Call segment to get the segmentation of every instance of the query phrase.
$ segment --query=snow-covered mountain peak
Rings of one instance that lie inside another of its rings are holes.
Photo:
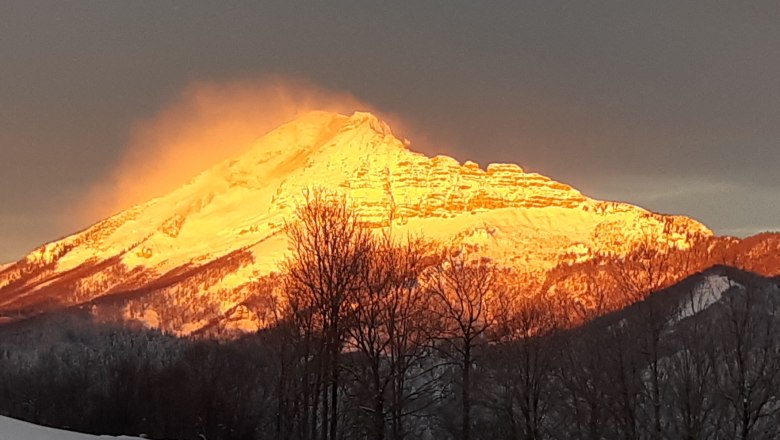
[[[260,276],[275,271],[287,252],[287,243],[281,228],[303,200],[304,189],[315,187],[346,194],[366,223],[377,228],[393,227],[397,234],[413,233],[445,244],[465,247],[495,259],[502,264],[541,274],[560,263],[582,261],[604,252],[623,254],[648,236],[657,237],[658,246],[686,247],[695,237],[712,235],[708,228],[690,218],[658,215],[631,205],[590,199],[571,187],[513,164],[488,164],[484,169],[474,162],[462,163],[448,156],[428,157],[410,150],[383,121],[369,113],[357,112],[349,116],[325,112],[309,112],[261,137],[242,155],[213,166],[173,192],[119,213],[79,233],[40,248],[0,273],[0,311],[52,301],[74,304],[102,296],[139,289],[175,289],[176,294],[197,297],[206,302],[217,300],[219,311],[234,310],[246,294],[244,288]],[[196,323],[180,323],[175,330],[187,333]]]
[[[369,112],[362,112],[358,111],[353,113],[349,118],[349,121],[345,127],[347,129],[363,126],[365,126],[379,134],[386,136],[394,136],[388,124],[381,120],[373,114]]]

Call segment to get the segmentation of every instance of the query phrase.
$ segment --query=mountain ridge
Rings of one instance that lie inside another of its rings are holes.
[[[127,209],[70,236],[43,245],[18,262],[0,269],[0,312],[28,308],[42,308],[47,302],[76,304],[129,290],[152,290],[156,280],[187,269],[193,276],[168,297],[176,302],[176,294],[218,304],[219,313],[235,309],[256,280],[275,271],[288,249],[282,229],[303,199],[304,190],[316,186],[347,195],[364,222],[374,228],[391,228],[401,235],[422,235],[438,243],[459,246],[488,256],[503,265],[541,274],[560,264],[582,262],[601,254],[625,255],[639,242],[649,241],[660,249],[691,247],[695,241],[712,237],[712,230],[691,218],[657,214],[629,204],[601,201],[586,196],[570,186],[512,164],[490,164],[485,167],[444,156],[429,157],[411,150],[408,143],[395,137],[388,125],[369,113],[357,112],[350,116],[312,111],[266,134],[243,154],[213,166],[172,192]],[[196,276],[200,268],[210,276]]]

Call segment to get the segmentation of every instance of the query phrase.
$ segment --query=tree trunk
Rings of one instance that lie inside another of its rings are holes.
[[[375,400],[373,417],[374,421],[374,440],[384,440],[385,428],[384,400],[384,399],[380,391],[378,391],[378,394]]]
[[[471,405],[470,382],[471,363],[470,342],[467,340],[464,347],[463,367],[462,376],[463,381],[462,386],[462,440],[470,440],[470,417]]]
[[[404,382],[399,369],[396,368],[394,374],[393,382],[392,405],[391,415],[392,419],[392,436],[393,440],[403,440],[404,436],[404,432],[402,416],[403,412],[402,399],[404,386]]]

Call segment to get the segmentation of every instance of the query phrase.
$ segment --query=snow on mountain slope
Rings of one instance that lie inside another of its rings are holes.
[[[654,214],[632,205],[594,200],[566,185],[511,164],[490,164],[484,169],[472,162],[463,163],[446,156],[428,157],[410,150],[386,124],[367,112],[349,116],[313,111],[267,134],[243,155],[214,166],[173,192],[123,211],[81,232],[41,247],[0,274],[0,311],[16,311],[74,304],[115,293],[166,290],[171,301],[183,295],[217,303],[220,314],[237,308],[253,280],[275,270],[288,248],[282,229],[303,197],[304,189],[316,186],[346,194],[366,222],[378,228],[391,227],[399,234],[414,233],[445,243],[465,246],[508,265],[520,267],[529,272],[542,272],[564,261],[580,261],[598,253],[625,254],[640,240],[653,239],[659,247],[687,247],[692,239],[712,235],[708,228],[689,218]],[[127,313],[145,322],[147,310]],[[198,328],[193,322],[177,325],[177,330]]]
[[[742,288],[744,287],[722,274],[710,273],[704,279],[692,289],[689,297],[684,300],[680,307],[680,311],[676,319],[677,321],[694,315],[716,303],[720,300],[724,292],[730,288],[736,286]]]
[[[127,440],[140,439],[136,437],[118,436],[120,437],[106,436],[98,436],[67,431],[41,426],[6,417],[0,416],[0,440],[103,440],[108,440],[112,439],[121,440]]]

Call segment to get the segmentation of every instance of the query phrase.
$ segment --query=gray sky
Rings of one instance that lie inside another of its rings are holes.
[[[194,80],[226,81],[272,74],[301,76],[327,89],[348,92],[382,110],[398,115],[425,137],[411,140],[418,150],[428,153],[444,153],[485,164],[498,161],[512,162],[570,184],[593,197],[628,201],[659,212],[691,215],[720,233],[744,235],[780,226],[780,2],[730,2],[629,1],[601,2],[458,2],[291,2],[160,2],[18,1],[0,3],[0,262],[17,258],[36,246],[87,226],[73,210],[116,164],[136,122],[154,115]]]

